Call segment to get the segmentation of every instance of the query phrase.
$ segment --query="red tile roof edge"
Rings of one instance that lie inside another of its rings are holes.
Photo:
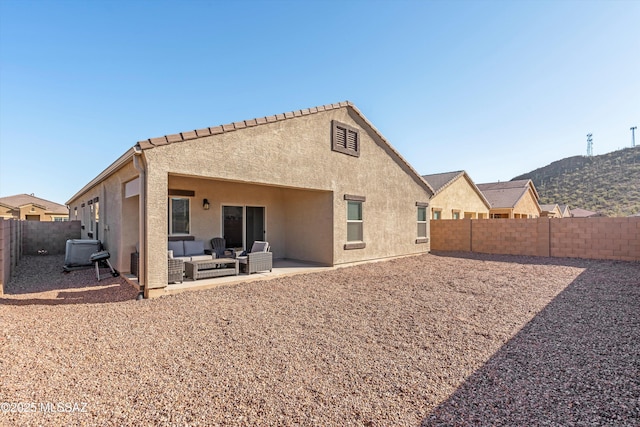
[[[248,127],[260,126],[261,125],[308,115],[341,108],[349,106],[355,109],[355,105],[350,101],[343,101],[337,103],[291,111],[274,115],[255,118],[242,121],[224,124],[207,128],[189,131],[152,138],[138,141],[140,148],[144,150],[177,142],[195,139],[218,134],[230,132]]]

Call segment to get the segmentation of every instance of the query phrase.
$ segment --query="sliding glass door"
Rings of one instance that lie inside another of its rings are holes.
[[[245,206],[223,206],[223,219],[222,223],[223,227],[222,233],[226,241],[227,247],[251,249],[254,241],[262,241],[266,239],[265,215],[265,207]]]
[[[246,246],[247,250],[252,248],[254,241],[264,241],[266,238],[266,234],[264,218],[264,207],[253,207],[247,206],[246,208]]]

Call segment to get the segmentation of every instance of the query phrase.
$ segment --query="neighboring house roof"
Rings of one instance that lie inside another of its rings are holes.
[[[56,214],[68,214],[67,206],[57,203],[27,194],[18,194],[20,195],[9,196],[0,198],[0,204],[15,209],[29,205],[33,205],[45,210],[46,212]]]
[[[403,164],[414,176],[415,180],[432,195],[436,192],[422,177],[400,154],[375,127],[357,108],[352,102],[348,101],[330,104],[268,116],[262,117],[221,125],[147,139],[140,141],[106,169],[74,195],[69,201],[71,201],[113,173],[131,159],[135,153],[141,150],[148,150],[160,146],[192,140],[213,135],[236,131],[246,128],[258,126],[280,121],[293,119],[326,111],[348,107],[355,113],[386,146],[390,154]]]
[[[432,187],[437,195],[438,193],[457,178],[465,173],[462,169],[461,171],[456,171],[443,173],[423,175],[422,176]]]
[[[571,216],[574,217],[594,217],[605,216],[601,213],[600,213],[584,209],[578,208],[575,208],[571,209]]]
[[[559,205],[555,204],[541,204],[540,207],[542,211],[550,212],[554,210]]]
[[[514,208],[519,201],[527,192],[531,190],[536,201],[540,198],[531,180],[518,180],[516,181],[510,181],[489,183],[477,184],[477,186],[490,203],[492,208]]]
[[[423,179],[428,182],[435,191],[434,195],[438,194],[450,185],[456,180],[461,177],[465,178],[469,183],[473,189],[487,206],[489,208],[491,207],[490,203],[470,177],[463,169],[459,171],[447,172],[443,173],[423,175]]]
[[[562,204],[558,206],[561,212],[563,217],[569,217],[571,212],[569,205],[564,205]]]

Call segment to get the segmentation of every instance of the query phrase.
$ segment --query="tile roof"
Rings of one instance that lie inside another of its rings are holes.
[[[601,213],[579,208],[575,208],[571,209],[571,216],[574,217],[593,217],[606,216]]]
[[[443,173],[423,175],[422,176],[433,188],[435,190],[436,194],[457,178],[465,173],[462,169],[461,171],[456,171]]]
[[[459,178],[462,177],[466,179],[469,184],[483,202],[490,210],[491,204],[464,169],[459,171],[447,172],[443,173],[423,175],[422,178],[430,184],[435,191],[434,195],[441,192]]]
[[[492,208],[514,208],[517,203],[528,190],[525,188],[512,188],[506,189],[486,190],[480,189],[490,203]]]
[[[477,184],[480,189],[483,190],[511,189],[514,188],[522,188],[526,187],[531,180],[522,180],[508,181],[487,183]]]
[[[26,205],[33,204],[45,209],[47,212],[68,214],[68,208],[64,205],[47,200],[28,194],[18,194],[18,195],[3,197],[0,198],[0,204],[14,208],[18,208]]]
[[[533,192],[536,201],[539,197],[531,179],[521,180],[498,182],[477,184],[477,186],[489,201],[491,204],[492,208],[513,208],[529,189]]]
[[[291,118],[304,116],[346,107],[352,107],[364,120],[364,116],[360,113],[352,102],[348,101],[336,103],[273,115],[236,122],[174,134],[143,140],[138,142],[139,147],[144,150],[168,144],[234,131],[241,129],[279,121],[287,120]],[[370,126],[381,136],[379,132],[365,119]]]
[[[554,209],[559,206],[556,204],[541,204],[540,207],[542,211],[546,211],[549,212],[554,210]]]
[[[86,190],[104,179],[120,167],[139,150],[146,150],[165,145],[223,133],[236,131],[242,129],[319,113],[347,107],[351,108],[387,146],[391,153],[397,157],[414,176],[417,182],[433,195],[434,191],[430,184],[426,181],[422,177],[405,158],[401,155],[377,129],[359,110],[352,102],[348,101],[314,107],[268,116],[262,117],[221,125],[147,139],[140,141],[95,178],[87,184],[70,199],[68,203],[72,201]]]
[[[343,101],[342,102],[324,105],[268,116],[220,125],[212,127],[153,138],[141,141],[136,144],[143,150],[151,149],[155,147],[223,133],[231,132],[249,127],[259,126],[265,124],[281,121],[347,107],[351,108],[389,148],[397,157],[415,176],[424,187],[433,194],[435,193],[431,186],[388,141],[377,129],[359,110],[351,101]]]

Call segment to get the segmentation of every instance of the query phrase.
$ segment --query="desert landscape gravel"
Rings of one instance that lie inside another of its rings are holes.
[[[92,269],[62,273],[62,256],[24,257],[0,301],[0,425],[159,426],[239,426],[270,425],[337,426],[640,425],[640,263],[451,253],[440,253],[376,262],[321,272],[239,284],[136,302],[136,291],[120,277],[96,281]]]

